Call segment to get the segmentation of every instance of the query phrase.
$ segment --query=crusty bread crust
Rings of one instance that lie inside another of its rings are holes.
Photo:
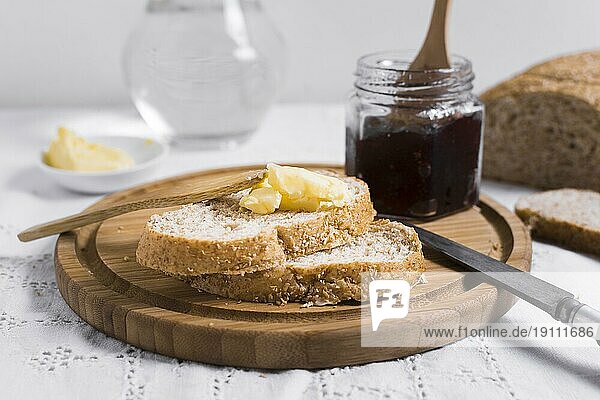
[[[515,209],[517,214],[530,229],[533,236],[550,241],[571,249],[600,255],[600,193],[570,189],[558,190],[540,193],[524,197],[517,202]],[[585,222],[576,221],[573,217],[561,213],[560,206],[569,209],[569,213],[573,215],[573,209],[584,208],[579,211],[581,215],[579,220],[585,220]],[[557,200],[550,200],[548,196],[561,197],[558,209],[555,204],[549,203]],[[578,204],[578,200],[584,195],[587,199],[587,204]]]
[[[345,180],[352,181],[361,187],[361,191],[346,205],[317,213],[299,221],[288,223],[283,222],[267,227],[254,236],[230,240],[222,240],[189,238],[173,235],[153,228],[151,221],[146,224],[136,251],[136,257],[139,265],[160,270],[168,274],[191,276],[210,273],[241,274],[274,268],[284,262],[287,256],[298,256],[336,247],[347,243],[352,237],[363,234],[367,229],[375,214],[371,201],[367,185],[357,179],[344,177]]]
[[[399,223],[385,220],[379,220],[372,223],[370,229],[380,229],[394,231],[396,242],[388,245],[406,246],[410,253],[402,261],[370,261],[366,260],[342,261],[318,265],[306,266],[294,265],[293,260],[269,270],[240,275],[208,274],[188,279],[191,285],[201,290],[224,297],[236,300],[284,304],[288,302],[307,302],[317,305],[334,304],[347,300],[362,300],[367,292],[361,282],[361,273],[369,273],[373,278],[378,273],[386,273],[386,279],[403,279],[412,284],[418,280],[425,268],[425,262],[422,252],[421,244],[415,231]]]
[[[562,57],[540,64],[494,87],[480,96],[486,107],[486,120],[483,165],[483,177],[521,183],[545,189],[572,187],[600,191],[600,80],[600,51],[592,51]]]
[[[271,268],[285,260],[284,248],[279,244],[277,232],[275,229],[261,231],[257,236],[224,242],[207,240],[191,239],[169,235],[155,230],[147,224],[142,234],[136,252],[136,257],[139,264],[143,266],[159,270],[170,274],[193,275],[222,271],[252,271]]]

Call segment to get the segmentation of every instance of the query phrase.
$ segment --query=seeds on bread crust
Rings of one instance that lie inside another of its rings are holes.
[[[288,302],[309,302],[319,305],[334,304],[347,300],[362,300],[361,273],[392,273],[395,279],[404,279],[412,283],[416,282],[425,268],[421,244],[415,231],[397,222],[379,220],[370,224],[368,231],[361,236],[355,237],[346,245],[300,257],[290,258],[280,265],[268,270],[241,275],[207,274],[190,279],[191,285],[201,290],[221,296],[237,300],[284,304]]]

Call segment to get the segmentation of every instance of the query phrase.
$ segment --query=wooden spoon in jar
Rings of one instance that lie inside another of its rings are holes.
[[[267,170],[246,171],[236,174],[213,178],[202,183],[200,187],[181,187],[178,194],[164,197],[147,199],[120,204],[101,209],[86,211],[28,228],[17,235],[20,241],[25,242],[68,231],[123,214],[144,209],[171,207],[181,205],[209,200],[237,192],[251,187],[262,179]]]
[[[433,10],[427,35],[425,40],[418,54],[410,66],[409,70],[413,71],[417,71],[437,69],[445,69],[450,68],[450,64],[447,49],[446,42],[447,22],[451,0],[436,0]]]

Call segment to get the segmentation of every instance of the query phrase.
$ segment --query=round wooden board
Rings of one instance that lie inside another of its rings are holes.
[[[231,301],[197,291],[183,282],[138,265],[135,260],[135,251],[142,228],[149,215],[160,210],[144,210],[120,216],[61,235],[57,241],[55,259],[57,281],[60,292],[72,309],[90,324],[108,335],[147,350],[178,358],[223,365],[276,369],[293,368],[317,368],[350,365],[401,357],[448,343],[455,339],[447,339],[415,348],[399,347],[361,347],[361,306],[345,304],[335,306],[307,307],[291,303],[285,306]],[[458,267],[437,253],[425,249],[428,282],[417,286],[411,291],[411,313],[399,323],[418,327],[424,321],[494,321],[508,311],[517,300],[510,294],[486,284],[469,285]],[[432,230],[528,272],[531,260],[531,243],[527,230],[516,216],[487,197],[483,195],[478,207],[421,225]],[[92,209],[123,202],[172,193],[189,184],[201,186],[204,179],[256,167],[252,166],[199,172],[155,182],[110,195],[93,205]],[[341,169],[330,165],[303,165],[307,167]]]

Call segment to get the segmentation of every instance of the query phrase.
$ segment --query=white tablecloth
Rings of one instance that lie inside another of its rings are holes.
[[[99,198],[65,191],[46,179],[36,167],[39,152],[55,134],[57,125],[64,125],[86,134],[110,132],[148,135],[148,129],[132,109],[75,110],[71,109],[0,110],[0,399],[72,398],[93,399],[220,399],[239,398],[291,400],[305,398],[334,399],[350,398],[365,399],[401,398],[432,399],[452,398],[523,399],[592,399],[600,396],[600,348],[511,348],[492,345],[488,339],[470,338],[466,347],[454,345],[403,359],[360,366],[312,371],[296,370],[276,372],[220,367],[178,360],[143,351],[106,336],[79,319],[62,300],[55,282],[52,257],[54,237],[22,245],[16,240],[15,233],[33,224],[79,211]],[[344,162],[343,107],[335,105],[282,105],[274,108],[251,141],[237,150],[196,152],[174,148],[159,173],[163,176],[207,168],[269,161],[290,162]],[[550,271],[574,271],[557,283],[595,306],[600,306],[597,297],[600,267],[599,259],[535,242],[532,271],[539,273]],[[483,190],[510,209],[519,196],[532,190],[509,185],[485,181]],[[502,319],[506,322],[521,321],[536,317],[544,321],[543,313],[521,301]]]

